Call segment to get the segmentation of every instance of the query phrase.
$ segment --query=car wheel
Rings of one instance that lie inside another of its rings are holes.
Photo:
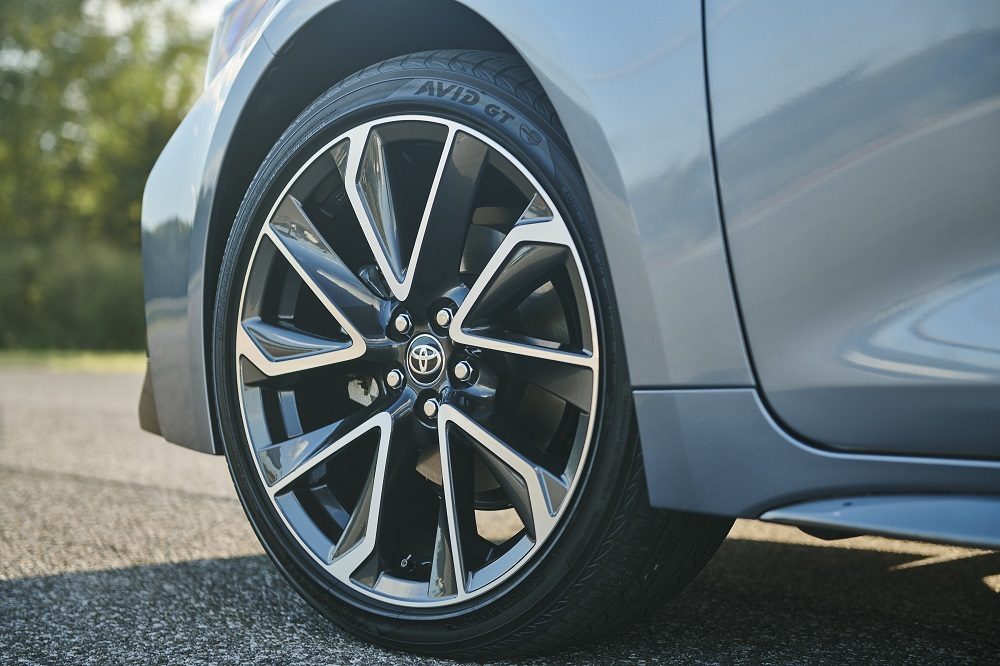
[[[594,637],[638,616],[692,579],[723,539],[732,521],[649,509],[618,319],[608,269],[585,187],[555,113],[525,64],[510,54],[440,50],[396,58],[365,69],[330,89],[299,116],[270,151],[245,196],[225,251],[215,310],[212,354],[217,425],[239,497],[266,552],[301,595],[336,624],[377,643],[425,653],[476,656],[533,652]]]

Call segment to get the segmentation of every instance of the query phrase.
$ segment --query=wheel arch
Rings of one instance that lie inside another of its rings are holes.
[[[220,170],[211,215],[206,252],[205,299],[207,333],[221,259],[231,222],[254,175],[271,147],[302,110],[326,90],[351,74],[377,62],[403,54],[431,49],[468,48],[514,52],[513,47],[491,24],[454,0],[331,0],[295,28],[302,17],[299,13],[289,16],[277,15],[263,36],[275,54],[245,102],[230,137]],[[378,39],[366,39],[367,32],[356,28],[380,21]]]
[[[191,275],[203,277],[189,306],[190,367],[211,384],[208,362],[211,316],[222,253],[243,194],[270,147],[299,113],[322,92],[355,71],[388,58],[417,51],[456,48],[517,53],[533,71],[557,113],[588,188],[608,260],[621,319],[631,386],[746,386],[752,384],[730,283],[712,178],[707,103],[705,97],[700,7],[692,3],[667,3],[624,17],[612,6],[595,6],[586,12],[568,13],[561,6],[524,0],[496,3],[479,0],[319,0],[281,3],[244,61],[222,71],[233,79],[232,88],[217,105],[210,157],[202,182],[201,229],[190,259]],[[651,138],[642,129],[658,124],[665,109],[676,131]],[[203,419],[199,430],[203,441],[216,435]],[[219,452],[218,442],[194,447]],[[677,49],[662,49],[661,42],[681,44]]]
[[[222,258],[231,226],[247,189],[270,148],[304,108],[326,90],[353,73],[378,62],[406,53],[442,49],[473,49],[517,53],[508,40],[486,20],[455,0],[330,0],[314,4],[309,17],[287,5],[273,17],[262,37],[274,54],[241,107],[222,158],[206,235],[202,307],[202,352],[207,360],[210,354],[213,308]],[[378,22],[378,39],[371,39],[368,31],[357,28]],[[221,453],[217,433],[213,431],[213,452]],[[206,380],[211,386],[211,363],[204,363]]]

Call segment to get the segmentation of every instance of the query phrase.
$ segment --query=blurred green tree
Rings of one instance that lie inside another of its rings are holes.
[[[142,187],[154,160],[200,89],[208,36],[193,30],[186,17],[191,3],[182,1],[128,0],[96,2],[92,0],[4,0],[0,5],[0,231],[6,239],[49,239],[71,231],[89,239],[105,239],[123,247],[137,247],[139,238],[138,222]]]
[[[142,306],[138,254],[141,199],[145,179],[160,151],[200,90],[209,36],[189,23],[191,0],[1,0],[0,5],[0,347],[142,347]]]

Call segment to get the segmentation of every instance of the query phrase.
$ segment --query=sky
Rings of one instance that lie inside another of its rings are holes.
[[[213,29],[218,20],[222,9],[229,0],[198,0],[196,8],[192,18],[196,25],[208,29]]]
[[[193,0],[193,10],[190,17],[195,27],[209,32],[213,31],[221,15],[222,9],[231,0]],[[114,0],[93,0],[88,9],[96,15],[101,16],[112,30],[124,28],[128,23],[129,12],[125,10]],[[161,4],[167,4],[172,0],[161,0]]]

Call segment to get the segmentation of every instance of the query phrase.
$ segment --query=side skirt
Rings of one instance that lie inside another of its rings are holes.
[[[772,420],[754,388],[725,389],[635,390],[634,396],[651,503],[655,507],[711,514],[756,518],[810,526],[882,533],[895,536],[1000,546],[1000,462],[830,452],[793,439]],[[956,533],[955,512],[981,511],[982,521],[969,521]],[[843,502],[870,495],[884,496],[845,508]],[[937,499],[947,499],[933,511],[927,509]],[[923,511],[923,521],[908,514]],[[839,501],[839,507],[819,500]],[[939,517],[935,528],[931,516]],[[972,498],[980,494],[994,497]]]

